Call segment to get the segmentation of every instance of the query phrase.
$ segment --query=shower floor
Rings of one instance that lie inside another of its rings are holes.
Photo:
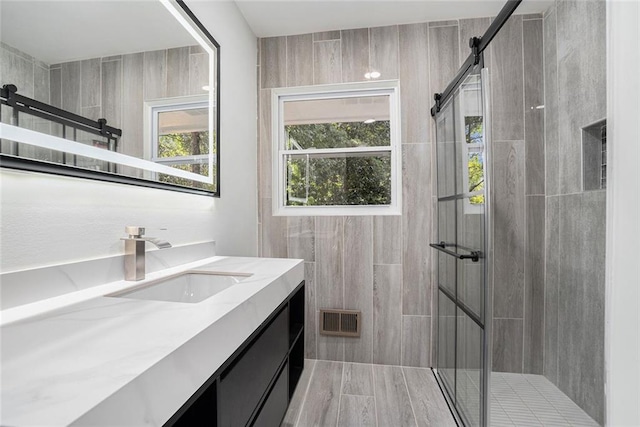
[[[491,377],[491,425],[496,427],[511,426],[599,426],[596,422],[586,414],[583,410],[546,378],[540,375],[505,373],[492,372]]]

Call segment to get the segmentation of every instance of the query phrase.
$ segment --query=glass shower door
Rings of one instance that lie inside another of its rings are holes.
[[[485,183],[486,171],[487,115],[485,109],[485,95],[483,91],[483,78],[479,66],[472,69],[449,100],[444,105],[436,116],[438,219],[438,240],[430,246],[438,250],[438,329],[436,374],[450,402],[455,408],[462,422],[468,426],[486,425],[486,349],[487,333],[485,326],[487,273],[486,268],[485,216],[486,206]]]

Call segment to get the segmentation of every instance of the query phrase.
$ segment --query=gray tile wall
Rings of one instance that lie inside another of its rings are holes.
[[[372,322],[372,332],[365,331],[359,345],[352,339],[315,336],[316,344],[308,342],[306,357],[430,367],[431,357],[428,353],[437,334],[431,327],[435,286],[434,271],[435,257],[425,245],[435,234],[433,182],[436,174],[431,166],[433,133],[428,113],[432,93],[443,89],[468,54],[466,38],[482,33],[490,23],[489,18],[408,25],[263,39],[260,43],[260,183],[261,205],[268,208],[260,216],[261,254],[265,256],[298,256],[315,265],[315,292],[307,301],[311,307],[360,308]],[[384,60],[385,64],[375,65],[386,74],[380,78],[400,78],[403,151],[403,217],[374,217],[371,231],[364,232],[356,240],[373,244],[373,262],[354,262],[344,254],[346,237],[346,219],[310,218],[308,252],[315,252],[315,259],[299,252],[291,233],[298,233],[298,228],[283,225],[300,220],[271,217],[271,194],[270,87],[308,83],[310,72],[315,83],[361,81],[369,67]],[[524,17],[517,16],[509,21],[506,32],[486,56],[486,62],[505,75],[493,76],[494,108],[502,108],[514,117],[497,116],[494,127],[502,128],[503,139],[496,143],[495,164],[498,185],[495,196],[497,238],[505,243],[495,256],[497,264],[495,314],[504,332],[516,340],[508,345],[520,348],[519,352],[506,352],[497,359],[496,369],[520,372],[542,372],[542,335],[540,326],[545,306],[539,301],[544,289],[544,248],[540,240],[540,218],[544,218],[544,206],[539,197],[544,194],[544,146],[543,109],[534,108],[543,104],[543,83],[540,72],[525,71],[523,63],[526,54],[528,67],[542,67],[542,15]],[[361,283],[352,289],[346,278],[363,265],[373,273],[366,274],[368,290]],[[371,340],[371,354],[353,352],[347,348],[368,348]],[[526,255],[534,253],[536,262],[525,262]],[[424,343],[411,342],[410,337],[419,337]],[[300,62],[315,65],[304,70]],[[343,229],[342,242],[339,236],[340,225]],[[523,94],[514,99],[509,93]]]
[[[429,28],[426,23],[260,39],[259,65],[259,183],[260,205],[259,226],[260,256],[305,258],[306,264],[306,282],[314,284],[307,292],[307,334],[306,357],[341,361],[430,367],[431,363],[432,309],[434,287],[432,283],[432,254],[426,243],[433,240],[432,147],[430,109],[433,92],[455,75],[459,51],[457,21],[442,27]],[[400,79],[401,100],[403,167],[403,215],[391,217],[272,217],[271,212],[271,88],[315,84],[363,81],[365,73],[373,68],[381,73],[380,79]],[[364,323],[361,338],[338,338],[317,335],[317,317],[319,308],[341,308],[362,310]],[[449,56],[446,63],[429,63],[435,49],[443,49]]]
[[[143,124],[143,107],[145,101],[168,97],[206,94],[202,87],[208,84],[208,65],[207,54],[188,46],[171,49],[91,59],[52,65],[50,72],[50,98],[53,104],[67,110],[94,119],[105,117],[110,125],[122,129],[123,135],[119,142],[118,151],[141,158],[144,153]],[[123,167],[120,172],[141,178],[141,171]]]
[[[329,339],[311,334],[306,351],[307,357],[395,364],[429,365],[432,358],[423,356],[437,336],[430,323],[435,313],[433,267],[436,258],[417,241],[427,241],[435,235],[433,216],[434,194],[430,186],[436,172],[431,167],[433,132],[432,120],[427,120],[432,93],[442,90],[467,55],[467,37],[482,33],[491,19],[477,19],[332,32],[260,40],[260,74],[260,195],[269,212],[260,214],[261,253],[304,257],[314,275],[314,292],[307,297],[309,305],[316,309],[326,302],[341,307],[362,309],[372,321],[371,338],[368,331],[362,339],[365,347],[371,339],[371,354],[348,354],[346,339]],[[561,219],[570,213],[558,196],[575,192],[573,172],[581,168],[572,165],[576,144],[561,127],[581,121],[578,128],[605,116],[601,96],[599,109],[590,104],[581,111],[571,111],[567,87],[562,72],[585,58],[570,50],[575,42],[556,42],[557,34],[579,36],[558,28],[564,20],[577,29],[581,18],[595,28],[605,23],[596,19],[603,2],[592,0],[583,4],[555,6],[543,15],[514,16],[484,56],[492,72],[494,147],[494,241],[504,244],[495,248],[494,309],[494,370],[545,374],[557,383],[561,377],[576,385],[576,375],[567,370],[570,360],[563,360],[557,345],[573,333],[563,332],[560,303],[568,289],[559,283],[565,261],[559,259],[564,236]],[[270,217],[271,190],[270,87],[308,83],[310,71],[314,83],[360,81],[369,65],[391,58],[379,67],[393,78],[396,69],[401,83],[404,201],[402,218],[373,217],[371,229],[356,239],[372,246],[372,261],[362,264],[373,273],[365,273],[345,255],[347,218],[306,218],[306,245],[290,237],[299,232],[298,219],[278,220]],[[584,220],[603,233],[604,213],[592,208]],[[589,323],[598,332],[602,327],[598,302],[588,305]],[[604,82],[603,67],[599,64],[585,71],[600,86],[594,92],[602,93]],[[363,276],[371,291],[359,285],[348,291],[344,277],[353,274]],[[594,94],[571,94],[584,104],[596,99]],[[592,250],[593,265],[603,267],[604,255]],[[597,393],[583,390],[584,402],[597,402]],[[409,335],[428,342],[418,345],[407,342]],[[292,62],[300,59],[314,66],[305,68]],[[596,354],[584,358],[592,364],[601,358]],[[286,52],[283,62],[270,56]],[[337,252],[327,258],[318,251]],[[591,28],[591,32],[601,34],[603,29]],[[590,247],[582,236],[579,244]],[[602,40],[589,33],[589,40]],[[347,292],[352,301],[346,306]]]
[[[544,330],[544,291],[545,145],[544,110],[543,49],[543,34],[542,15],[516,16],[510,19],[485,54],[485,64],[490,69],[493,124],[493,150],[492,155],[493,189],[492,194],[494,230],[493,326],[495,331],[493,342],[493,366],[495,371],[542,373]],[[430,46],[431,64],[439,64],[431,70],[431,80],[446,85],[450,79],[449,75],[461,65],[469,54],[468,39],[483,33],[492,21],[489,17],[429,24],[429,40],[438,46]],[[457,44],[459,49],[452,49],[452,44]],[[446,70],[444,78],[439,75]]]
[[[511,17],[485,54],[485,63],[489,66],[492,94],[493,140],[491,165],[493,174],[492,209],[494,255],[493,274],[493,371],[542,374],[544,351],[544,315],[545,259],[544,255],[545,217],[545,154],[543,46],[543,25],[542,14]],[[466,28],[476,28],[482,30],[490,23],[486,19],[480,29],[478,20],[463,21]]]
[[[82,60],[60,64],[49,65],[1,42],[0,47],[0,84],[16,84],[21,94],[95,120],[103,117],[108,120],[108,125],[123,129],[123,135],[119,142],[119,151],[142,158],[144,152],[143,127],[143,102],[148,100],[166,97],[206,94],[202,87],[208,84],[208,55],[196,47],[184,47],[165,50]],[[20,126],[61,136],[58,125],[26,115],[20,115]],[[59,161],[60,153],[20,144],[20,155],[43,160]],[[141,171],[123,167],[120,172],[140,177]],[[11,152],[12,147],[2,142],[2,152]],[[3,107],[3,123],[11,119]],[[80,132],[77,140],[91,137]]]
[[[18,88],[18,93],[30,97],[34,97],[36,90],[35,68],[38,67],[48,72],[49,66],[41,61],[4,43],[0,42],[0,53],[2,61],[0,63],[0,81],[2,85],[7,84],[15,84]],[[39,87],[38,93],[42,93]],[[45,99],[39,99],[37,100],[45,101]],[[47,98],[48,101],[48,94],[46,94]]]
[[[51,102],[50,95],[50,69],[49,65],[0,41],[0,85],[13,84],[17,86],[19,94],[47,103]],[[19,144],[19,152],[21,156],[42,160],[53,161],[58,161],[58,154],[53,151],[30,146],[25,144]],[[33,130],[49,133],[51,129],[50,122],[25,114],[20,114],[19,119],[20,126]],[[16,148],[14,144],[7,141],[1,141],[0,152],[13,154]],[[11,117],[12,109],[2,105],[2,123],[12,123]]]
[[[604,2],[597,0],[583,1],[559,0],[542,16],[513,17],[491,48],[494,142],[492,164],[494,176],[493,210],[494,230],[494,309],[493,368],[498,371],[544,374],[601,424],[604,419],[603,337],[605,196],[603,191],[584,192],[582,180],[582,151],[581,128],[606,117],[605,28]],[[594,44],[594,49],[588,53],[579,52],[583,38]],[[525,102],[516,106],[520,93]],[[576,28],[585,28],[583,36],[577,33]]]
[[[581,128],[606,117],[606,43],[605,39],[606,19],[605,2],[601,0],[558,0],[544,15],[543,25],[546,187],[545,247],[546,264],[544,298],[544,348],[543,373],[547,377],[600,424],[604,424],[604,334],[605,210],[606,201],[605,190],[585,191],[583,181]],[[587,51],[580,48],[586,43],[592,47]]]

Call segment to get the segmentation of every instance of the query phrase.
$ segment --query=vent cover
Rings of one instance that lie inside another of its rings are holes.
[[[320,334],[327,335],[349,337],[360,337],[361,331],[361,312],[353,310],[320,310]]]

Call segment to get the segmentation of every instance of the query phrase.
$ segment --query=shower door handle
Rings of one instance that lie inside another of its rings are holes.
[[[480,251],[471,251],[467,254],[462,254],[445,248],[448,246],[449,247],[461,248],[457,244],[441,242],[439,243],[432,243],[428,245],[435,249],[462,260],[466,259],[470,259],[474,262],[478,262],[482,255]]]

